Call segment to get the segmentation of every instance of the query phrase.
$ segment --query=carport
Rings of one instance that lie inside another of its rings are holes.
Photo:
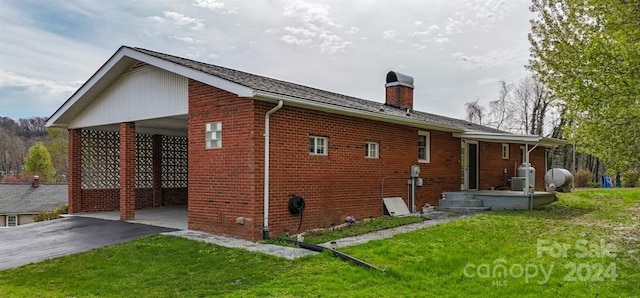
[[[119,52],[104,65],[49,118],[47,126],[69,129],[69,169],[68,173],[69,195],[69,212],[73,214],[103,211],[116,211],[120,220],[129,221],[137,219],[136,211],[162,207],[162,212],[155,212],[170,218],[184,218],[183,227],[187,225],[186,210],[188,203],[188,148],[187,133],[188,93],[188,78],[132,57],[135,53],[123,54]],[[163,61],[147,61],[161,64]],[[170,211],[178,212],[171,217]],[[183,208],[167,208],[181,206]]]

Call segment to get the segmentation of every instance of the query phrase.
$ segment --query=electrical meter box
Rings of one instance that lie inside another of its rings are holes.
[[[416,178],[419,177],[420,173],[420,169],[419,165],[412,165],[411,168],[411,176],[412,178]]]

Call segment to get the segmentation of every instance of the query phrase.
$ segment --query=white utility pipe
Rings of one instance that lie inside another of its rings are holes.
[[[279,99],[278,105],[270,110],[265,114],[265,121],[264,144],[264,200],[263,229],[263,238],[267,239],[269,236],[269,227],[268,223],[269,215],[269,159],[270,154],[269,147],[270,137],[269,130],[270,124],[269,126],[270,115],[274,113],[280,109],[283,105],[283,101]]]
[[[540,143],[541,142],[537,142],[531,149],[528,149],[528,143],[525,143],[525,148],[526,152],[525,156],[527,167],[526,169],[525,180],[524,195],[529,195],[530,197],[530,206],[529,210],[533,210],[533,194],[534,193],[530,192],[529,185],[529,173],[531,165],[530,162],[530,154]],[[535,184],[534,187],[535,189]]]

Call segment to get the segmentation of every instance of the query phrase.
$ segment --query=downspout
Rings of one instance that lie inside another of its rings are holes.
[[[280,109],[283,105],[283,101],[279,99],[278,105],[266,112],[265,117],[264,147],[264,197],[263,232],[263,239],[269,239],[269,227],[268,223],[269,213],[269,161],[269,145],[270,139],[269,126],[270,115],[274,113]]]

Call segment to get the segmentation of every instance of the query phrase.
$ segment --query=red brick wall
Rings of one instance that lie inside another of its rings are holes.
[[[413,88],[405,86],[399,85],[394,86],[386,87],[386,104],[391,106],[400,108],[405,109],[413,109]]]
[[[188,148],[188,162],[189,228],[221,234],[254,239],[260,238],[261,232],[257,209],[261,207],[257,203],[259,196],[255,187],[256,180],[261,180],[260,176],[256,176],[255,157],[255,138],[262,138],[262,134],[254,131],[254,101],[246,98],[239,98],[235,95],[190,79],[189,86]],[[205,149],[205,123],[222,121],[222,148],[214,149]],[[241,225],[236,223],[237,217],[245,217],[245,224]]]
[[[504,179],[516,176],[517,168],[522,164],[520,147],[525,145],[517,144],[509,144],[509,159],[502,159],[502,143],[495,143],[479,142],[479,189],[489,189],[493,187],[497,188],[503,185],[506,189],[510,189],[510,184]],[[530,160],[532,165],[536,171],[535,189],[544,189],[544,176],[545,164],[544,157],[545,148],[536,148],[530,155]],[[507,174],[503,175],[504,169],[507,169]]]
[[[81,194],[82,199],[81,202],[81,210],[76,210],[76,212],[108,211],[118,210],[120,205],[120,189],[82,189]]]
[[[290,195],[295,194],[304,198],[306,202],[302,230],[342,223],[348,214],[361,218],[382,216],[382,182],[384,177],[384,197],[400,196],[407,200],[407,181],[411,165],[418,163],[418,129],[409,127],[285,106],[271,116],[271,145],[270,226],[271,236],[276,236],[286,229],[295,234],[299,223],[299,216],[290,214],[287,207]],[[421,208],[425,201],[435,205],[443,190],[459,189],[460,182],[459,175],[460,142],[448,133],[431,131],[431,163],[420,163],[425,186],[418,188],[417,208]],[[308,151],[308,135],[328,136],[328,156],[310,155]],[[255,127],[256,135],[262,135],[264,114],[275,105],[256,101]],[[263,176],[263,138],[256,138],[256,166],[259,177]],[[366,159],[364,146],[366,141],[380,142],[379,159]],[[258,179],[257,189],[262,189],[262,179]]]
[[[81,144],[81,129],[69,129],[68,132],[68,174],[68,211],[70,214],[83,211],[82,209],[81,176],[82,160],[81,153],[82,155]]]
[[[81,189],[82,203],[76,212],[112,211],[120,208],[120,189]],[[187,205],[187,188],[163,188],[162,195],[161,206],[176,206]],[[148,208],[153,207],[153,190],[150,188],[136,188],[136,209]]]
[[[129,220],[135,218],[135,212],[136,204],[135,200],[136,196],[135,181],[135,123],[121,123],[120,126],[120,216],[121,220]]]

